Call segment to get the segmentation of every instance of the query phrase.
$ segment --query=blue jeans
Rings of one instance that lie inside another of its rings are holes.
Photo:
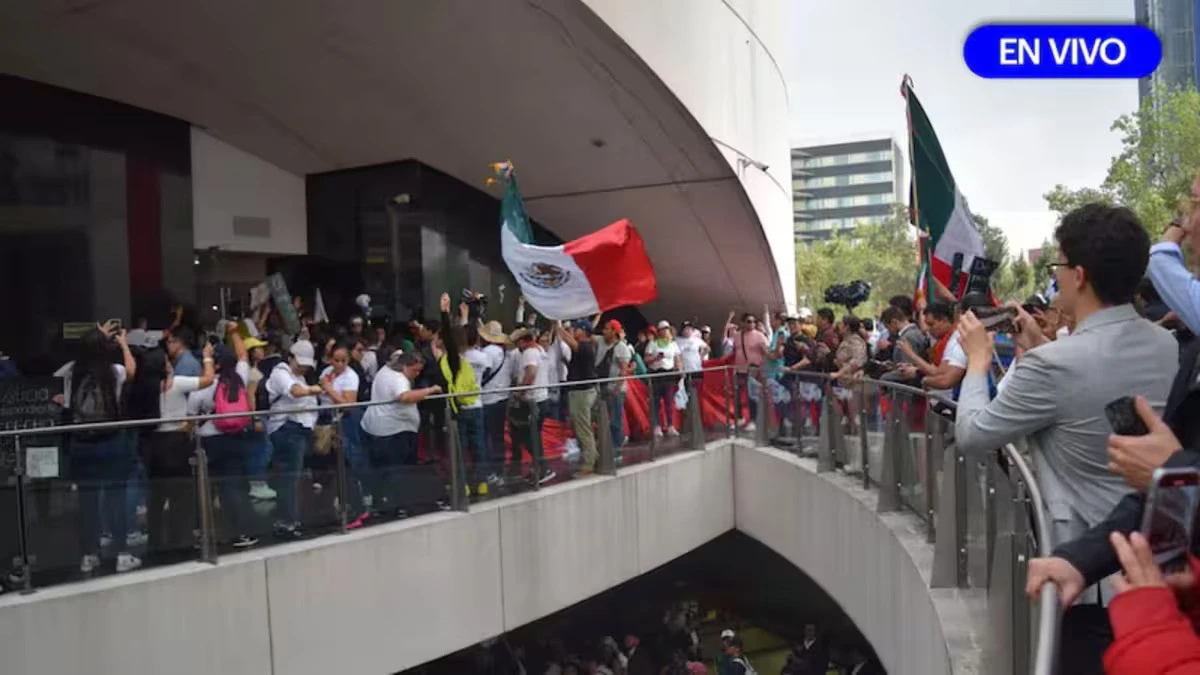
[[[472,482],[481,481],[487,476],[488,460],[485,445],[482,408],[460,408],[456,419],[459,441],[462,452],[461,457],[471,456],[474,460],[472,470]]]
[[[230,540],[236,536],[249,534],[251,527],[251,509],[248,491],[248,482],[244,467],[246,456],[257,440],[252,430],[239,434],[231,435],[223,434],[202,438],[201,442],[207,455],[213,492],[220,495],[224,540]]]
[[[113,536],[114,544],[119,551],[125,550],[126,527],[126,495],[127,483],[133,468],[133,454],[123,432],[114,432],[111,436],[100,438],[88,438],[72,437],[69,444],[70,471],[72,480],[77,484],[79,504],[77,533],[81,555],[98,555],[101,530],[101,514],[105,515]]]
[[[363,432],[361,430],[361,421],[364,413],[361,408],[344,410],[341,421],[342,446],[345,460],[350,469],[350,474],[347,489],[350,493],[347,498],[350,504],[354,505],[361,513],[365,511],[363,500],[363,494],[373,494],[371,463],[368,451],[364,444]]]
[[[614,451],[618,451],[622,448],[625,434],[624,429],[624,420],[623,416],[625,400],[625,391],[609,392],[606,396],[610,421],[610,427]]]
[[[299,488],[304,459],[312,443],[313,430],[293,421],[288,421],[269,436],[275,454],[276,466],[279,478],[277,518],[285,523],[291,524],[300,522]]]
[[[409,431],[387,436],[372,436],[364,431],[361,437],[364,446],[369,453],[375,467],[374,494],[373,509],[377,510],[396,509],[405,504],[409,496],[405,494],[411,480],[410,474],[416,469],[418,457],[418,432]]]
[[[269,435],[262,431],[254,430],[248,432],[250,439],[249,450],[245,458],[245,469],[249,480],[256,481],[265,481],[268,467],[272,457],[272,447],[269,439]]]

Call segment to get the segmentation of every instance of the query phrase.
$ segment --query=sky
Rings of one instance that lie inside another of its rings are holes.
[[[905,72],[913,78],[913,86],[935,128],[957,184],[972,209],[1006,232],[1011,253],[1037,246],[1051,235],[1056,221],[1041,196],[1060,183],[1073,187],[1096,186],[1103,180],[1111,160],[1120,148],[1120,136],[1109,129],[1116,118],[1137,108],[1137,81],[1016,81],[984,80],[971,73],[962,60],[962,42],[976,25],[993,22],[1036,22],[1133,21],[1134,0],[919,0],[795,0],[787,72],[790,101],[790,136],[794,146],[891,133],[907,153],[906,111],[898,90]]]

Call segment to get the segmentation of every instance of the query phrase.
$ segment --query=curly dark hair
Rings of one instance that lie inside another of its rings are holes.
[[[1145,273],[1149,259],[1150,237],[1137,217],[1129,208],[1090,203],[1079,207],[1065,215],[1054,233],[1060,252],[1069,265],[1081,267],[1085,270],[1088,282],[1099,300],[1108,306],[1130,303]]]

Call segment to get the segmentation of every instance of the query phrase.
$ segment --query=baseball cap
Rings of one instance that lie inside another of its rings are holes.
[[[617,319],[611,319],[605,323],[605,327],[612,330],[617,333],[621,333],[623,330],[623,326]]]
[[[253,337],[249,337],[243,340],[243,343],[246,349],[250,349],[266,347],[268,343],[261,339]]]
[[[591,321],[587,319],[579,319],[571,323],[572,327],[590,333],[594,332],[594,327]]]
[[[660,320],[657,324],[657,329],[661,330],[664,329],[669,329],[671,326],[669,322],[665,320]]]
[[[296,360],[299,365],[305,367],[315,367],[315,353],[313,345],[310,341],[304,340],[297,340],[290,348],[290,353]]]
[[[722,639],[731,639],[735,637],[734,631],[730,629],[726,629],[721,632],[720,637]]]
[[[799,309],[798,316],[802,319],[807,319],[812,317],[812,310],[807,307],[803,307]]]

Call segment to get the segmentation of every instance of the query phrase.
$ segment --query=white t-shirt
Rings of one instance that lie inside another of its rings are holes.
[[[219,381],[214,381],[214,383],[203,389],[196,390],[187,397],[187,412],[189,416],[215,414],[215,396]],[[242,381],[243,385],[248,386],[251,375],[251,368],[246,360],[239,360],[235,367],[235,371]],[[198,428],[196,434],[202,437],[209,437],[221,434],[212,421],[206,421]],[[247,397],[250,392],[247,388]],[[179,381],[178,375],[175,379]]]
[[[461,355],[461,358],[471,365],[473,373],[473,377],[477,387],[481,387],[482,380],[486,369],[492,366],[492,362],[490,356],[481,349],[474,347],[469,349]],[[483,404],[482,397],[477,395],[473,403],[463,405],[461,397],[459,400],[459,407],[464,409],[481,408]]]
[[[402,432],[417,432],[420,420],[417,405],[412,403],[401,403],[396,400],[404,393],[413,389],[412,385],[404,373],[385,366],[379,370],[372,384],[371,402],[375,403],[386,401],[396,402],[389,405],[373,405],[367,408],[361,422],[362,429],[373,436],[380,437],[392,436]]]
[[[270,410],[286,414],[268,416],[266,428],[268,434],[273,433],[289,421],[295,422],[308,429],[312,429],[316,424],[318,416],[317,410],[319,403],[316,397],[311,395],[293,396],[290,389],[295,385],[309,387],[304,379],[294,374],[289,365],[285,362],[277,365],[272,371],[266,383],[269,400],[273,401]]]
[[[64,382],[63,388],[64,408],[70,408],[74,361],[67,363],[54,373],[54,376],[63,378]],[[122,388],[127,376],[124,366],[119,364],[112,365],[116,381],[115,384],[116,389],[114,393],[119,401]]]
[[[655,340],[651,340],[646,349],[646,358],[647,368],[652,371],[667,371],[675,369],[677,356],[680,357],[681,353],[679,344],[673,340],[664,345]],[[656,355],[662,355],[661,359],[655,362]]]
[[[164,419],[173,419],[185,417],[188,413],[189,394],[199,389],[200,377],[188,376],[173,376],[171,380],[171,387],[160,394],[160,417]],[[167,422],[159,425],[156,431],[165,432],[182,431],[186,425],[181,422]]]
[[[506,351],[504,347],[494,344],[488,344],[481,350],[488,360],[487,368],[496,372],[486,384],[482,383],[485,371],[481,370],[476,370],[476,376],[483,392],[481,398],[483,405],[490,405],[503,402],[509,398],[507,392],[496,393],[495,390],[507,388],[514,377],[514,366],[516,361],[521,358],[521,354],[515,350]]]
[[[946,347],[943,353],[942,363],[952,365],[966,370],[968,360],[964,350],[961,345],[957,329],[951,336],[947,342]],[[953,397],[953,389],[948,390],[930,390],[930,394],[936,394],[948,399]]]
[[[676,341],[679,348],[684,372],[696,372],[702,370],[703,366],[703,357],[702,350],[706,345],[703,339],[695,335],[688,337],[679,337]]]
[[[340,393],[347,392],[357,392],[360,382],[360,378],[353,368],[346,367],[342,373],[334,378],[332,384],[334,390]],[[335,403],[328,395],[323,393],[319,396],[321,405],[335,405]],[[328,366],[321,372],[320,379],[323,380],[333,371],[333,366]]]
[[[597,377],[604,378],[620,377],[623,373],[623,367],[629,364],[633,358],[633,349],[623,340],[618,339],[611,348],[613,352],[608,372],[604,373],[597,372]],[[596,336],[594,339],[596,343],[596,361],[598,365],[603,361],[610,349],[603,336]],[[608,391],[620,393],[625,391],[625,382],[620,382],[607,385]]]
[[[526,399],[535,402],[547,401],[549,397],[549,391],[546,386],[551,384],[549,368],[545,365],[544,350],[536,344],[520,352],[520,376],[519,383],[524,383],[525,368],[532,366],[536,371],[532,385],[538,387],[525,393]]]
[[[544,362],[547,367],[550,384],[557,384],[566,381],[567,373],[567,367],[572,355],[568,346],[556,338],[543,353]]]

